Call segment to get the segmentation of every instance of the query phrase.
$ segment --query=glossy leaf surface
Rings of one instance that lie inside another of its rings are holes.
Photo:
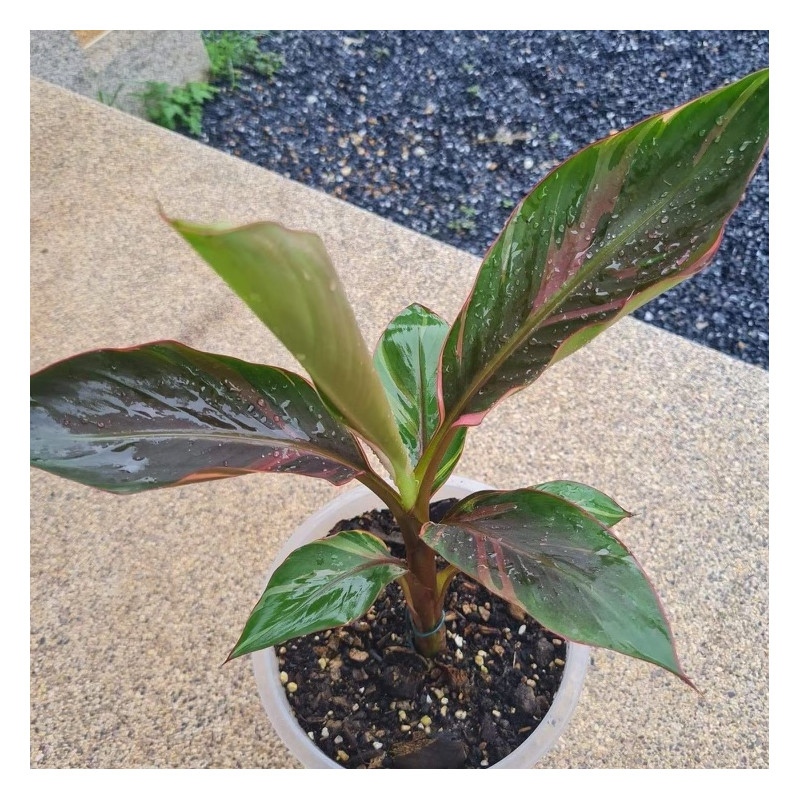
[[[764,151],[768,134],[768,72],[764,70],[585,148],[548,175],[517,208],[483,262],[471,294],[453,326],[443,352],[441,398],[449,425],[476,425],[497,401],[533,382],[548,365],[579,348],[619,318],[708,265],[720,242],[723,226],[738,203],[748,181]]]
[[[484,491],[472,495],[457,504],[439,524],[428,524],[421,538],[441,556],[499,596],[518,605],[551,631],[578,642],[607,648],[660,665],[685,679],[677,660],[668,624],[654,591],[632,554],[600,523],[577,506],[551,494],[529,488],[508,492]]]
[[[31,464],[79,482],[114,492],[133,492],[254,472],[284,472],[323,478],[338,486],[367,469],[361,450],[348,430],[334,420],[308,381],[291,372],[198,351],[176,342],[164,341],[129,349],[90,351],[50,366],[31,377]]]
[[[532,488],[558,496],[578,506],[604,525],[611,527],[623,519],[630,517],[631,513],[621,508],[613,499],[594,488],[577,482],[561,480],[540,484]]]
[[[384,387],[403,442],[408,452],[411,465],[416,466],[421,454],[440,424],[440,415],[437,393],[439,361],[442,347],[449,329],[448,324],[432,311],[418,304],[413,304],[402,311],[390,322],[380,339],[374,355],[375,366]],[[457,463],[464,446],[466,429],[460,429],[447,451],[435,480],[434,489],[446,481]]]
[[[203,226],[172,219],[171,224],[244,301],[294,355],[307,371],[324,400],[345,423],[386,455],[397,469],[408,469],[407,457],[384,392],[342,286],[322,242],[315,234],[287,229],[275,223],[265,222],[239,227]]]
[[[366,613],[383,587],[406,572],[405,563],[391,556],[383,542],[371,534],[358,531],[346,531],[304,546],[292,552],[272,576],[264,593],[251,613],[240,638],[230,655],[230,659],[283,642],[291,638],[346,624]]]

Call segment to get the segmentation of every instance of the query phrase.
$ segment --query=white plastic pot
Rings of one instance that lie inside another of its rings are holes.
[[[585,679],[591,652],[589,647],[568,642],[565,668],[560,686],[545,718],[522,744],[507,757],[494,764],[492,768],[524,769],[533,767],[552,747],[565,729],[575,710]],[[342,769],[341,765],[328,758],[311,740],[297,722],[286,697],[284,688],[280,683],[278,662],[273,647],[252,654],[254,672],[262,703],[279,736],[295,757],[307,768]],[[292,551],[309,542],[326,535],[333,526],[341,520],[354,517],[376,508],[385,508],[383,502],[365,487],[360,486],[337,497],[310,517],[296,529],[271,566],[267,579]],[[434,499],[453,497],[462,498],[474,492],[493,488],[472,480],[459,477],[451,477],[437,493]]]

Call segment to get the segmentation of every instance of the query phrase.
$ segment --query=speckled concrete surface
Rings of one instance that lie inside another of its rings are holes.
[[[562,477],[593,483],[638,515],[619,526],[620,535],[645,565],[669,613],[684,667],[703,692],[700,697],[666,672],[598,649],[576,717],[542,767],[766,767],[768,763],[767,646],[767,373],[632,320],[626,320],[496,410],[469,439],[459,473],[505,488]],[[221,666],[259,592],[262,577],[275,553],[297,522],[339,491],[320,481],[286,476],[252,476],[127,497],[111,496],[32,470],[31,481],[31,764],[38,767],[297,767],[275,736],[260,707],[248,661]],[[203,221],[272,219],[322,235],[371,344],[394,313],[416,300],[452,319],[468,290],[479,261],[346,204],[51,85],[32,82],[31,370],[83,350],[173,337],[198,348],[297,369],[293,359],[157,215],[158,200],[170,214]]]

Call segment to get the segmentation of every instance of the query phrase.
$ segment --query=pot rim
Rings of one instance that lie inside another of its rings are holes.
[[[576,708],[585,679],[591,655],[591,647],[567,640],[567,654],[561,683],[547,714],[530,736],[508,756],[494,764],[489,768],[530,768],[548,753],[567,726]],[[308,736],[296,720],[279,677],[279,667],[274,647],[252,653],[252,663],[261,701],[279,737],[297,759],[307,768],[345,768],[327,757]],[[385,504],[366,487],[360,486],[339,495],[305,520],[294,532],[274,560],[267,575],[265,586],[275,570],[289,554],[303,544],[325,535],[337,522],[376,508],[384,508]],[[434,495],[433,500],[455,495],[461,498],[474,492],[494,488],[464,477],[452,476]]]

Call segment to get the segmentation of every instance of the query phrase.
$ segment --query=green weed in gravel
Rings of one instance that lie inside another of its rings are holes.
[[[251,32],[235,31],[223,31],[216,34],[208,34],[205,38],[205,44],[210,63],[211,77],[216,80],[227,80],[233,89],[237,86],[243,68],[251,70],[271,80],[284,64],[284,59],[280,54],[270,51],[262,52],[259,47],[258,40]]]
[[[204,103],[215,96],[219,90],[206,83],[195,82],[176,87],[166,83],[149,81],[144,91],[137,95],[144,101],[146,115],[150,121],[172,130],[183,127],[196,136],[202,134],[202,111]]]

